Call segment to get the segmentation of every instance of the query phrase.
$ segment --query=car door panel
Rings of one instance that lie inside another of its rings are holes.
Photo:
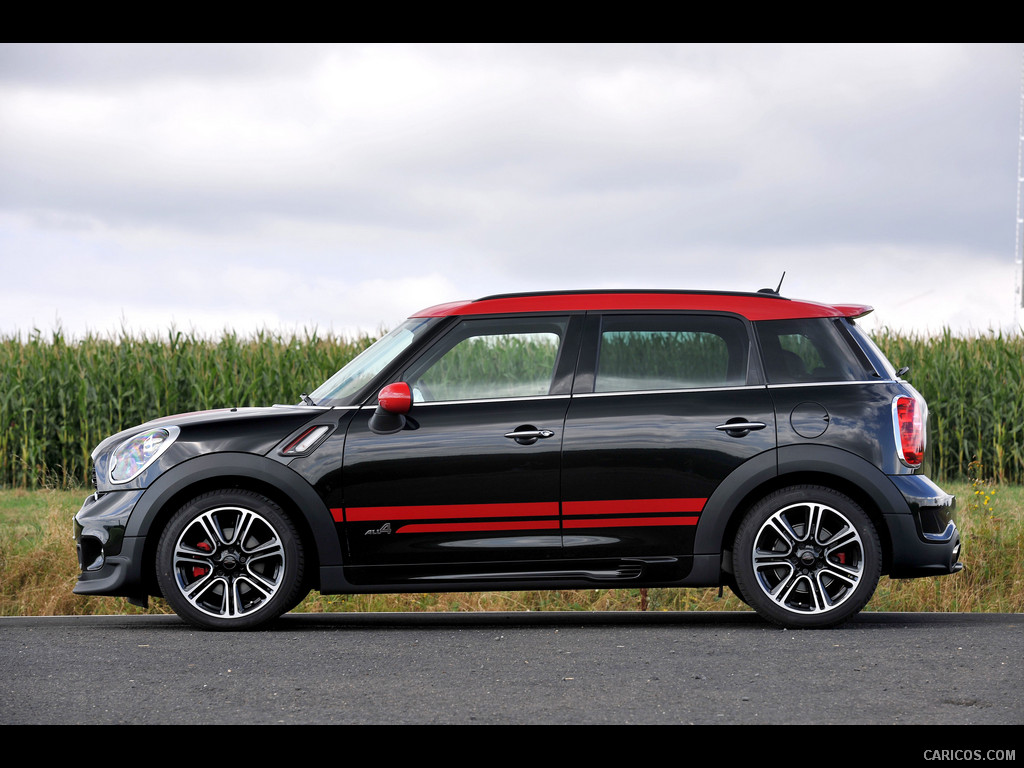
[[[749,328],[738,318],[725,315],[600,314],[588,317],[573,401],[567,417],[563,449],[562,485],[564,540],[567,555],[582,557],[619,556],[687,556],[692,553],[695,529],[707,499],[735,468],[758,453],[775,447],[774,413],[770,396],[759,380]]]
[[[371,410],[361,411],[352,422],[346,444],[344,525],[351,564],[426,563],[543,558],[557,555],[560,549],[558,490],[560,444],[568,396],[550,398],[450,404],[421,405],[412,410],[417,427],[389,435],[376,435],[367,426]],[[552,436],[526,445],[505,436],[523,425],[551,431]]]

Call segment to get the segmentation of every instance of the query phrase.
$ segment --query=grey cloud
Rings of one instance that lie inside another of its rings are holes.
[[[911,253],[1012,255],[1021,46],[621,46],[176,46],[2,45],[0,49],[0,218],[37,234],[32,244],[59,243],[136,260],[175,258],[185,264],[294,265],[355,281],[372,277],[379,259],[410,278],[429,269],[465,286],[467,294],[576,284],[666,284],[730,288],[774,284],[788,263],[809,271],[831,254],[900,247]],[[17,249],[23,230],[3,241]]]

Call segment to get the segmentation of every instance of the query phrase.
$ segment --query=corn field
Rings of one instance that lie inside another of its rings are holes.
[[[171,330],[165,337],[137,337],[125,332],[116,338],[92,336],[70,341],[59,330],[47,336],[38,333],[0,337],[0,486],[33,488],[45,484],[86,483],[92,448],[108,435],[159,416],[213,408],[299,402],[299,393],[311,391],[372,341],[368,336],[352,339],[313,332],[287,337],[265,332],[249,338],[227,333],[216,341]],[[967,339],[945,334],[926,338],[882,332],[874,340],[896,366],[911,366],[907,377],[930,403],[932,477],[939,480],[964,480],[973,461],[986,476],[1003,482],[1024,483],[1024,337],[991,334]]]
[[[966,338],[954,336],[947,330],[939,337],[921,338],[884,332],[875,336],[874,341],[896,367],[909,366],[911,372],[905,376],[925,398],[929,406],[932,476],[942,479],[966,479],[971,462],[977,462],[983,477],[1011,483],[1024,483],[1024,336],[995,334]]]
[[[263,332],[246,339],[229,332],[216,341],[174,331],[163,338],[139,338],[124,333],[118,338],[89,337],[69,342],[59,331],[46,338],[36,331],[25,340],[18,337],[0,337],[0,426],[0,486],[35,487],[45,483],[63,485],[87,482],[91,450],[108,435],[160,416],[215,408],[299,402],[300,394],[311,391],[374,340],[369,337],[353,339],[309,333],[287,337]]]

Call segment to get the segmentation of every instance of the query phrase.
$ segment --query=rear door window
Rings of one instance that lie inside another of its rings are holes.
[[[593,392],[651,391],[745,385],[747,376],[748,340],[745,325],[738,319],[729,317],[676,315],[672,316],[609,316],[604,319],[600,334]]]

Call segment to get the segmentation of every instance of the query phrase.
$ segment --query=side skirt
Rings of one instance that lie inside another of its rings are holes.
[[[548,562],[517,562],[450,565],[420,565],[397,568],[393,566],[326,567],[320,568],[322,594],[425,592],[454,592],[583,588],[673,587],[715,587],[721,584],[721,555],[701,555],[674,557],[631,558],[560,562],[557,567]]]

